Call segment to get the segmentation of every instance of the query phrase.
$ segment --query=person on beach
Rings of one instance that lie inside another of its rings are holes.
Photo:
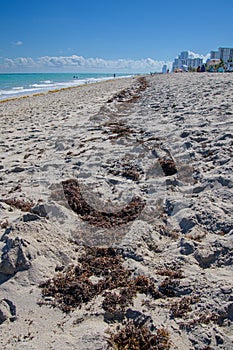
[[[205,72],[206,71],[204,63],[201,67],[201,72]]]

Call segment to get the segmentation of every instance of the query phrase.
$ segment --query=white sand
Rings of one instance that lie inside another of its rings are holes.
[[[174,296],[155,299],[144,294],[138,294],[133,304],[127,308],[141,313],[142,318],[148,316],[157,328],[163,327],[168,330],[172,344],[170,349],[220,349],[229,350],[233,348],[233,286],[232,255],[233,241],[232,218],[232,173],[233,75],[229,73],[220,74],[194,73],[146,76],[145,80],[136,78],[114,80],[0,103],[1,132],[0,175],[0,218],[1,226],[0,257],[0,349],[83,349],[107,349],[107,329],[115,329],[119,322],[107,324],[104,320],[105,312],[102,307],[103,295],[97,297],[68,314],[63,313],[59,308],[41,304],[42,296],[39,284],[54,276],[56,266],[76,264],[82,250],[82,245],[95,246],[113,246],[124,250],[125,267],[133,271],[134,275],[144,275],[153,278],[158,288],[167,276],[158,275],[158,270],[165,269],[171,271],[181,269],[183,277],[174,289]],[[86,221],[72,211],[64,197],[55,198],[54,193],[61,190],[61,182],[73,178],[78,180],[83,198],[89,207],[93,208],[93,216]],[[110,226],[103,220],[103,226],[93,224],[99,213],[122,213],[135,197],[146,204],[127,224]],[[4,201],[10,199],[32,201],[37,209],[37,214],[22,211]],[[180,317],[172,317],[171,305],[180,303],[184,297],[191,298],[190,309]],[[167,176],[161,162],[170,164],[175,173]],[[46,212],[43,218],[42,205]]]

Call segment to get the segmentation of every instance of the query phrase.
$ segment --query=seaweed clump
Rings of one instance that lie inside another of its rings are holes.
[[[160,297],[161,295],[157,290],[152,280],[144,276],[138,276],[135,278],[131,278],[131,272],[123,267],[123,258],[121,252],[113,248],[102,248],[86,247],[85,252],[78,260],[78,266],[69,266],[66,271],[59,271],[55,277],[41,284],[42,292],[42,296],[48,300],[50,305],[60,307],[64,312],[68,312],[93,299],[94,297],[103,293],[104,298],[102,306],[104,310],[113,313],[119,309],[123,313],[127,305],[131,304],[134,297],[138,293],[150,294],[154,297]],[[119,289],[118,294],[110,291]]]
[[[68,179],[70,180],[63,181],[62,184],[65,197],[71,209],[77,214],[81,217],[81,219],[89,223],[94,226],[108,228],[114,228],[114,227],[126,224],[131,221],[134,221],[141,213],[145,206],[145,200],[139,197],[133,197],[132,199],[122,210],[114,212],[109,212],[99,211],[94,208],[87,203],[83,197],[78,181],[75,179]],[[60,195],[55,193],[54,192],[53,197],[55,198]]]
[[[187,313],[191,311],[192,311],[192,309],[191,305],[196,303],[198,300],[197,298],[193,297],[183,297],[182,299],[177,302],[173,303],[171,307],[171,316],[175,318],[181,318]]]
[[[140,97],[140,93],[146,89],[148,85],[145,77],[139,77],[137,80],[138,84],[133,88],[129,89],[131,88],[124,89],[119,92],[107,101],[107,103],[117,102],[121,102],[132,103],[136,101]]]
[[[179,279],[183,278],[182,272],[181,269],[177,268],[178,269],[163,268],[165,269],[161,269],[157,270],[157,273],[162,276],[168,276],[172,278]]]
[[[136,182],[139,181],[140,178],[142,174],[144,174],[143,170],[138,166],[128,161],[129,162],[116,162],[107,168],[108,172],[114,175],[115,176],[121,176],[125,178]]]
[[[3,202],[10,206],[25,212],[31,212],[32,208],[36,205],[31,201],[27,201],[23,199],[9,198],[10,199],[5,199],[1,201]]]
[[[107,341],[110,349],[112,348],[116,350],[130,350],[128,349],[137,350],[152,350],[150,349],[159,350],[169,350],[171,347],[171,343],[169,338],[169,334],[164,328],[158,329],[155,334],[145,326],[141,326],[136,324],[132,321],[128,321],[117,333],[110,333],[110,337]]]
[[[158,290],[155,285],[153,280],[145,276],[140,275],[128,281],[128,284],[125,284],[121,290],[117,292],[108,291],[104,293],[104,300],[102,304],[103,309],[107,312],[111,314],[112,318],[114,318],[114,315],[118,315],[119,313],[123,313],[128,306],[133,303],[133,298],[136,297],[137,293],[143,293],[151,296],[156,299],[162,297],[162,294]]]
[[[85,248],[85,252],[78,260],[79,264],[77,266],[71,265],[64,272],[60,272],[53,278],[40,285],[43,297],[52,297],[53,299],[52,305],[60,307],[64,312],[68,312],[78,307],[83,303],[87,303],[97,295],[101,294],[106,289],[111,289],[115,288],[119,285],[125,284],[129,278],[130,272],[124,269],[122,265],[122,256],[118,254],[116,250],[112,248]],[[94,283],[90,277],[95,276],[97,282]]]
[[[106,129],[102,132],[105,133],[110,134],[109,139],[113,140],[116,139],[123,137],[130,136],[133,132],[134,134],[134,130],[132,129],[127,125],[122,122],[107,122],[109,123],[105,123],[104,126]]]
[[[177,288],[179,284],[179,280],[171,278],[172,277],[166,277],[162,283],[160,284],[159,288],[159,292],[163,294],[163,295],[168,297],[172,297],[176,296],[176,288]]]

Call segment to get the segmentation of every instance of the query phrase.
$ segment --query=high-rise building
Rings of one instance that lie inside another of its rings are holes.
[[[225,63],[231,60],[233,60],[233,48],[222,48],[221,46],[218,50],[219,54],[219,58],[223,60]]]
[[[213,59],[219,59],[219,51],[211,51],[210,53],[210,57],[211,61]]]
[[[202,65],[203,63],[203,59],[201,58],[191,58],[189,57],[189,53],[188,51],[184,51],[180,53],[179,57],[174,59],[173,66],[172,70],[174,71],[177,69],[187,70],[187,68],[197,68],[197,67]]]
[[[179,55],[179,59],[183,60],[187,60],[189,55],[189,52],[188,51],[184,51],[180,53],[182,54]]]

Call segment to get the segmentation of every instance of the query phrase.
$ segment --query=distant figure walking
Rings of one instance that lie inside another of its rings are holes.
[[[115,72],[113,76],[115,79],[116,75]]]

